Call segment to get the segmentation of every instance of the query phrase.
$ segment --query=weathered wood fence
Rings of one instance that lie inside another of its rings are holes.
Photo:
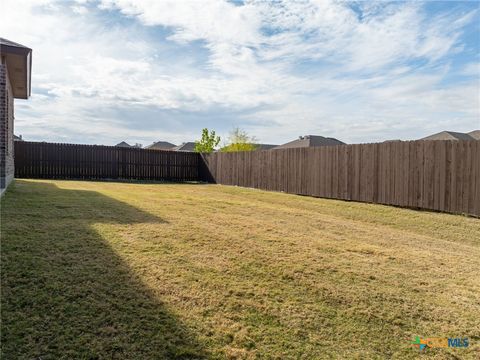
[[[215,183],[240,186],[320,197],[368,202],[475,215],[480,217],[480,141],[401,141],[380,143],[276,150],[235,153],[215,153],[202,156],[204,161],[200,163],[201,167],[201,178]]]
[[[126,148],[107,146],[47,143],[15,141],[15,176],[21,178],[100,179],[129,179],[150,180],[199,181],[199,176],[198,172],[200,156],[195,153],[153,150],[134,148]]]
[[[359,201],[468,214],[480,216],[480,141],[421,141],[397,142],[244,152],[203,154],[105,146],[23,142],[15,142],[15,176],[23,178],[100,179],[128,179],[184,181],[204,181],[227,185],[233,185],[320,197]]]

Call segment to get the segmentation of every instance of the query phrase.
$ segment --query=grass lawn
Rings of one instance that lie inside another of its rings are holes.
[[[144,184],[97,182],[17,180],[2,199],[1,218],[1,359],[80,359],[269,358],[275,359],[372,358],[478,358],[480,353],[480,219],[376,205],[328,200],[225,186],[192,184]],[[466,349],[427,349],[421,353],[409,344],[417,337],[468,337],[471,345]]]

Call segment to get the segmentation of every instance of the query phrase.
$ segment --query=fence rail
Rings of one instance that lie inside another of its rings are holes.
[[[15,176],[22,178],[50,178],[73,179],[128,179],[151,180],[193,181],[198,181],[199,155],[195,153],[180,152],[106,146],[69,144],[47,143],[16,141],[15,146]]]
[[[349,145],[233,153],[214,153],[202,156],[201,169],[201,178],[215,183],[240,186],[320,197],[358,201],[436,210],[455,213],[463,213],[480,216],[480,141],[403,141],[369,144]]]

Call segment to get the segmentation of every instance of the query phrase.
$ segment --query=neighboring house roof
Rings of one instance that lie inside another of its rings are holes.
[[[475,140],[475,138],[468,134],[459,132],[447,131],[443,131],[420,139],[421,140]]]
[[[16,141],[24,141],[21,135],[20,136],[14,135],[13,136],[13,140]]]
[[[32,50],[29,48],[22,45],[0,37],[0,53],[2,58],[5,58],[5,62],[7,66],[8,75],[12,88],[13,98],[28,99],[31,93],[31,77],[32,55]]]
[[[176,145],[165,141],[159,141],[145,147],[146,149],[165,150],[173,150],[174,147],[176,147]]]
[[[254,150],[269,150],[274,148],[278,146],[279,145],[269,144],[254,144],[256,145],[256,149]]]
[[[468,135],[474,139],[476,140],[480,140],[480,130],[475,130],[468,133]]]
[[[185,142],[178,146],[176,146],[171,150],[178,151],[184,151],[193,152],[195,147],[195,142]]]
[[[124,147],[129,148],[133,146],[124,141],[121,142],[115,145],[117,147]]]
[[[312,147],[323,146],[342,145],[346,144],[334,138],[312,135],[307,135],[305,136],[300,136],[298,139],[276,147],[272,149],[276,149],[295,148]]]

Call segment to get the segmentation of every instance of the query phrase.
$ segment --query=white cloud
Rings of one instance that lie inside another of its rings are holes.
[[[137,17],[146,25],[159,25],[175,29],[171,39],[182,42],[202,39],[206,39],[217,42],[227,42],[231,44],[255,44],[257,40],[257,29],[261,21],[252,5],[239,6],[223,1],[198,1],[190,0],[182,1],[168,0],[160,1],[150,0],[142,1],[120,0],[101,0],[101,7],[108,9],[117,8],[125,15]]]
[[[480,62],[471,62],[464,65],[462,71],[461,69],[461,74],[465,76],[470,76],[476,78],[479,82],[480,80]]]
[[[281,2],[250,1],[243,5],[222,1],[202,1],[76,0],[71,2],[47,1],[3,0],[1,11],[9,15],[0,23],[0,35],[34,48],[33,86],[34,95],[28,103],[18,102],[17,128],[27,137],[36,139],[61,137],[66,141],[110,142],[122,136],[131,141],[149,142],[159,138],[189,140],[204,126],[205,117],[191,118],[190,113],[211,114],[216,122],[208,125],[226,133],[231,123],[249,129],[262,141],[280,142],[305,133],[318,133],[350,141],[374,141],[393,137],[416,138],[420,131],[448,125],[451,129],[466,130],[480,126],[480,91],[474,65],[468,65],[463,72],[464,81],[449,83],[443,80],[453,72],[448,65],[448,56],[464,50],[461,38],[464,29],[478,14],[474,11],[460,12],[448,11],[434,15],[427,13],[421,3],[393,3],[389,5],[360,1],[355,12],[348,3],[335,1]],[[165,111],[175,112],[179,125],[176,133],[168,120],[168,129],[162,117]],[[138,108],[138,118],[122,118],[122,109]],[[159,121],[142,119],[157,108]],[[231,118],[215,116],[231,112]],[[118,111],[103,111],[114,108]]]

